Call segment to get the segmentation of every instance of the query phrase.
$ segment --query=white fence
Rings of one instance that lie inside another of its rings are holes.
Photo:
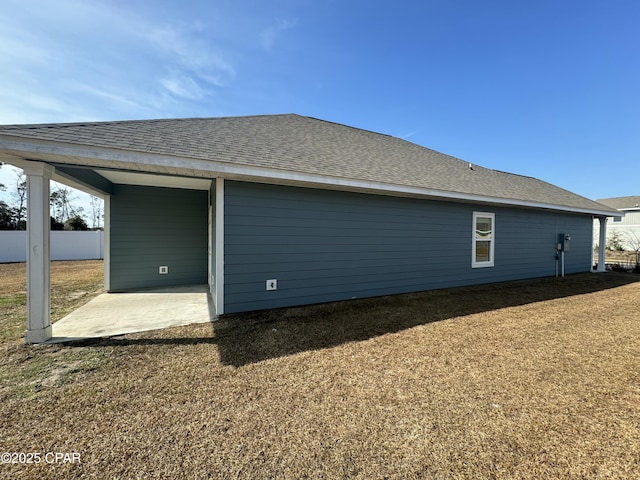
[[[620,242],[625,251],[633,251],[639,246],[636,244],[640,243],[640,225],[620,225],[609,220],[607,223],[607,240],[609,240],[614,233],[618,233]],[[594,220],[594,230],[593,228],[594,245],[599,244],[599,224],[598,220]]]
[[[103,231],[51,231],[50,239],[51,260],[71,260],[102,259],[104,250]],[[0,231],[0,263],[17,262],[25,262],[27,245],[26,231]]]

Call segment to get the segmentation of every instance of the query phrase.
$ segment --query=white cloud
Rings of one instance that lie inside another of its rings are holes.
[[[260,38],[263,49],[268,52],[272,52],[276,42],[281,33],[296,26],[298,22],[297,19],[289,19],[283,20],[277,20],[276,24],[269,27],[262,31]]]
[[[200,87],[197,82],[187,75],[174,71],[169,76],[159,80],[163,87],[167,89],[172,95],[192,100],[198,100],[203,98],[208,93]]]
[[[64,1],[54,8],[48,3],[8,1],[7,7],[0,12],[0,123],[23,123],[96,120],[177,115],[199,107],[193,104],[214,93],[217,88],[228,87],[236,77],[236,71],[229,55],[229,45],[224,49],[199,18],[188,24],[166,17],[154,20],[152,11],[134,11],[132,7],[112,3]]]
[[[139,92],[131,91],[125,88],[119,88],[117,92],[107,89],[103,89],[80,83],[73,83],[69,85],[73,90],[79,93],[83,93],[91,97],[101,99],[107,102],[112,110],[119,110],[145,116],[153,113],[153,106],[149,104],[149,98],[144,98]]]
[[[37,38],[27,32],[16,32],[6,28],[4,24],[0,22],[0,29],[4,32],[0,46],[0,55],[3,59],[2,64],[10,63],[15,64],[19,61],[21,63],[41,64],[46,63],[51,60],[51,53],[48,49],[41,47],[38,43]]]
[[[218,48],[207,40],[200,22],[190,27],[170,25],[151,29],[143,34],[155,49],[164,54],[165,58],[189,73],[206,82],[218,86],[226,86],[236,75],[235,69]]]

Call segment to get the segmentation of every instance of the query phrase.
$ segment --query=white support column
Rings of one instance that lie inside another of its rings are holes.
[[[599,232],[599,238],[598,261],[597,268],[596,272],[602,272],[606,271],[605,262],[606,236],[606,226],[608,218],[606,217],[598,217],[600,227]]]
[[[215,196],[214,180],[212,180],[208,192],[208,218],[207,222],[208,238],[208,249],[207,262],[208,272],[207,276],[208,280],[209,291],[213,300],[215,293],[214,288],[215,282],[215,278],[214,274],[215,270],[215,216],[214,212]]]
[[[220,315],[224,313],[224,224],[225,220],[224,211],[224,178],[216,178],[215,199],[215,261],[215,292],[214,299],[216,310],[216,314]]]
[[[50,212],[49,208],[50,180],[54,171],[54,167],[44,163],[28,161],[21,166],[27,176],[27,324],[27,329],[25,333],[25,342],[30,343],[41,343],[51,339],[52,331],[50,320]]]
[[[110,209],[110,194],[104,197],[103,215],[104,213],[103,236],[103,272],[104,290],[108,292],[110,291],[110,229],[110,220],[111,216]]]

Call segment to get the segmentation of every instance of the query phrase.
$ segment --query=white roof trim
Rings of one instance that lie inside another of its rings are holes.
[[[105,170],[95,169],[96,172],[111,182],[116,184],[135,185],[176,188],[195,190],[210,190],[212,180],[209,178],[204,178],[182,177],[142,173],[136,172],[128,172],[117,170]]]
[[[213,160],[205,160],[140,152],[55,142],[51,141],[0,135],[0,148],[11,151],[5,162],[12,163],[11,155],[16,155],[29,160],[48,161],[106,169],[111,168],[148,173],[160,173],[212,178],[221,176],[231,179],[268,182],[272,181],[303,186],[315,186],[333,189],[337,187],[347,190],[421,197],[478,203],[552,210],[600,216],[612,216],[612,211],[586,209],[529,201],[455,192],[361,180],[356,180],[326,175],[303,173],[272,168],[243,165]]]

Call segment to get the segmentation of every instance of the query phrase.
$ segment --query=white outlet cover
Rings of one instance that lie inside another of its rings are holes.
[[[266,290],[269,291],[277,290],[277,280],[275,279],[271,279],[266,281]]]
[[[159,269],[159,274],[167,274],[169,273],[168,268],[168,266],[160,266]]]

